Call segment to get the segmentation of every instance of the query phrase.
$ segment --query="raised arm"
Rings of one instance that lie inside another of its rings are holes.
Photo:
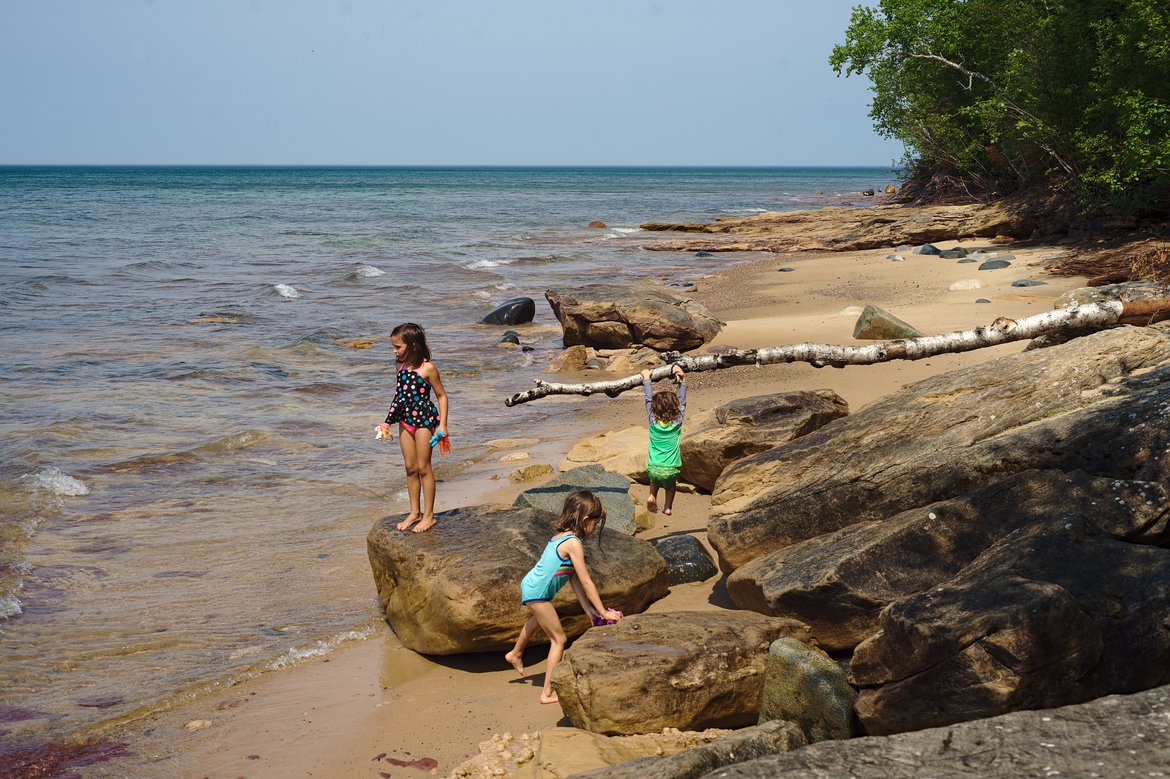
[[[677,392],[680,409],[678,422],[681,426],[685,418],[686,406],[686,392],[687,388],[684,369],[676,363],[673,367],[673,373],[678,378],[679,384]]]
[[[646,413],[649,424],[653,424],[654,421],[651,409],[652,405],[652,384],[650,378],[651,372],[648,368],[641,371]]]

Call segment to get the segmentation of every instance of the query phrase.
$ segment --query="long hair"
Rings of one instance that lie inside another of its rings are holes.
[[[403,363],[410,368],[416,368],[431,357],[430,351],[427,343],[424,329],[416,323],[408,322],[397,326],[391,333],[391,337],[400,337],[406,347]]]
[[[660,422],[671,423],[678,419],[680,415],[680,404],[675,390],[659,390],[653,394],[651,401],[651,412],[656,420]]]
[[[604,507],[600,500],[590,491],[575,491],[566,496],[561,513],[554,526],[554,533],[569,531],[584,540],[591,534],[586,530],[586,519],[594,519],[597,523],[592,533],[599,534],[605,526],[606,516]]]

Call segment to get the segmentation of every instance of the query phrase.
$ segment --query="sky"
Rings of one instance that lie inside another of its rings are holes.
[[[864,77],[837,77],[826,62],[833,45],[843,42],[852,7],[868,0],[495,0],[0,0],[4,42],[0,49],[0,164],[382,165],[886,165],[902,157],[901,144],[877,136],[868,117],[869,83]]]

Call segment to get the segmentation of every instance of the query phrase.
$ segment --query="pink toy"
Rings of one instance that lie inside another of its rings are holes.
[[[624,617],[623,612],[615,609],[609,609],[606,614],[616,614],[616,618],[611,619],[599,614],[595,614],[592,618],[592,624],[595,626],[601,626],[614,624]]]

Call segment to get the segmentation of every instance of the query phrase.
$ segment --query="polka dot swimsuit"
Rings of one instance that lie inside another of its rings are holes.
[[[410,369],[399,363],[396,381],[395,397],[385,421],[389,424],[402,422],[415,428],[437,429],[440,419],[438,409],[430,397],[430,384],[415,370]]]

